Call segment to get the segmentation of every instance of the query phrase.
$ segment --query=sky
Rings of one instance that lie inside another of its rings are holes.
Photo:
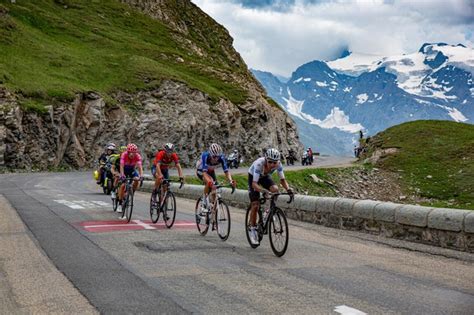
[[[195,4],[221,24],[227,28],[234,39],[234,46],[244,59],[250,68],[267,71],[288,78],[298,66],[313,60],[332,60],[338,58],[345,49],[355,52],[387,56],[415,52],[425,43],[444,42],[450,44],[463,44],[469,47],[474,47],[474,0],[291,0],[191,0]]]

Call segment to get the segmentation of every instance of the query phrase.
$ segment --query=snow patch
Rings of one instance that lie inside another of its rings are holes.
[[[464,116],[458,109],[446,106],[440,105],[435,105],[437,106],[444,109],[448,111],[448,114],[454,121],[459,122],[464,122],[470,120]]]
[[[301,82],[303,79],[303,77],[301,77],[293,81],[294,84]]]
[[[361,124],[357,123],[357,124],[350,123],[349,117],[338,107],[334,107],[329,115],[328,114],[324,120],[317,119],[310,115],[302,112],[302,108],[304,104],[304,100],[297,100],[292,97],[291,90],[287,88],[289,98],[283,98],[286,103],[286,109],[290,114],[308,122],[311,124],[317,125],[323,128],[328,129],[337,128],[343,131],[351,133],[355,133],[364,128]]]
[[[357,98],[357,104],[361,104],[365,103],[368,99],[368,95],[365,93],[361,94],[360,94],[356,96]]]
[[[347,93],[351,92],[352,88],[353,87],[346,87],[342,90]]]
[[[320,87],[326,87],[329,85],[325,82],[327,81],[322,82],[318,81],[316,81],[316,85]]]
[[[303,81],[308,82],[312,81],[311,80],[311,78],[304,78]]]

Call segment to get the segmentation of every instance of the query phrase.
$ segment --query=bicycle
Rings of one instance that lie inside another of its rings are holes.
[[[200,234],[204,236],[207,234],[210,224],[212,224],[212,230],[217,229],[217,233],[221,240],[224,241],[228,239],[230,233],[231,225],[230,211],[226,203],[222,199],[220,189],[224,187],[232,187],[232,194],[234,193],[235,187],[228,185],[220,185],[216,183],[213,187],[209,198],[213,197],[213,202],[206,207],[202,204],[203,196],[199,197],[196,203],[195,214],[197,228]]]
[[[130,222],[133,210],[134,193],[133,188],[133,184],[134,178],[132,177],[127,177],[123,182],[125,185],[125,190],[122,202],[122,217],[120,218],[126,218],[128,224]],[[140,182],[140,187],[141,187],[143,183],[143,179],[141,179]]]
[[[150,199],[150,214],[151,220],[154,224],[159,220],[160,212],[163,213],[163,219],[167,228],[171,228],[175,222],[176,212],[176,201],[174,193],[170,189],[170,183],[174,181],[167,179],[163,179],[158,189],[157,195],[153,199],[153,193]],[[166,188],[165,196],[162,199],[161,194],[163,188]],[[178,180],[173,182],[180,182],[179,190],[184,184],[184,182]]]
[[[268,192],[260,198],[260,203],[257,214],[258,217],[257,230],[259,242],[263,239],[263,235],[269,234],[270,243],[273,253],[278,257],[283,256],[287,250],[289,238],[288,224],[287,221],[286,216],[282,210],[275,205],[276,197],[282,195],[289,195],[290,199],[287,203],[291,203],[294,198],[294,194],[284,193],[272,193]],[[251,205],[247,209],[245,219],[246,225],[246,234],[248,242],[252,248],[256,248],[261,244],[252,244],[250,237],[250,215]],[[268,200],[270,200],[270,208],[265,210],[265,215],[263,215],[262,206]],[[269,194],[272,197],[268,197]]]

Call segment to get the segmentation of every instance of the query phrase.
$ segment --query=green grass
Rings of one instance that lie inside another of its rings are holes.
[[[322,179],[327,180],[329,173],[338,170],[336,169],[311,169],[307,169],[294,171],[285,171],[285,176],[290,186],[298,193],[313,195],[335,196],[336,194],[328,184],[324,183],[315,183],[310,176],[314,174]],[[248,178],[247,174],[233,174],[232,177],[237,183],[237,188],[247,190],[248,188]],[[202,185],[202,182],[195,176],[186,176],[186,183],[189,184]],[[224,175],[218,175],[217,178],[219,182],[226,183],[227,181]],[[279,184],[279,180],[276,173],[272,175],[275,183]],[[176,176],[175,180],[178,180]]]
[[[444,121],[415,121],[392,127],[372,138],[371,152],[376,148],[398,148],[399,152],[380,161],[378,166],[401,174],[402,187],[407,192],[419,191],[420,196],[436,200],[428,205],[474,209],[474,125]]]
[[[194,54],[175,39],[174,32],[162,23],[147,16],[116,0],[49,0],[19,1],[12,5],[9,0],[0,0],[0,83],[26,98],[59,101],[71,100],[75,93],[86,91],[96,91],[107,97],[119,90],[130,92],[156,87],[165,79],[173,79],[205,92],[215,99],[226,98],[237,104],[242,103],[247,99],[247,93],[235,83],[226,81],[216,76],[214,72],[229,73],[245,70],[232,68],[223,56],[221,50],[210,48],[189,35],[189,39],[208,53],[210,57],[204,58]],[[180,62],[177,58],[182,58],[185,62]]]

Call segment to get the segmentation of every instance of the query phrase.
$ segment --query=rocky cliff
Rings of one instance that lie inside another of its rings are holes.
[[[156,150],[165,142],[175,143],[184,165],[192,165],[200,153],[212,142],[219,142],[227,151],[237,147],[248,160],[260,154],[263,148],[274,146],[285,152],[291,147],[296,150],[302,149],[294,122],[279,108],[269,104],[262,88],[250,73],[239,55],[232,47],[232,39],[224,28],[216,23],[189,1],[137,0],[122,0],[133,8],[137,8],[164,23],[175,42],[190,55],[173,56],[172,62],[191,68],[198,65],[194,56],[199,55],[203,58],[211,58],[215,66],[203,67],[205,73],[211,73],[216,80],[240,86],[245,92],[245,97],[241,102],[231,101],[226,97],[215,97],[184,81],[173,77],[160,79],[156,84],[133,90],[116,88],[106,93],[94,89],[75,93],[73,99],[41,97],[41,107],[25,106],[25,100],[31,99],[34,93],[26,94],[22,88],[14,85],[7,75],[0,76],[0,166],[19,169],[44,169],[60,167],[84,168],[91,167],[107,142],[123,143],[136,142],[148,161]],[[149,73],[142,80],[150,80]],[[67,7],[67,1],[58,1],[62,3]],[[163,59],[171,60],[169,54]]]

